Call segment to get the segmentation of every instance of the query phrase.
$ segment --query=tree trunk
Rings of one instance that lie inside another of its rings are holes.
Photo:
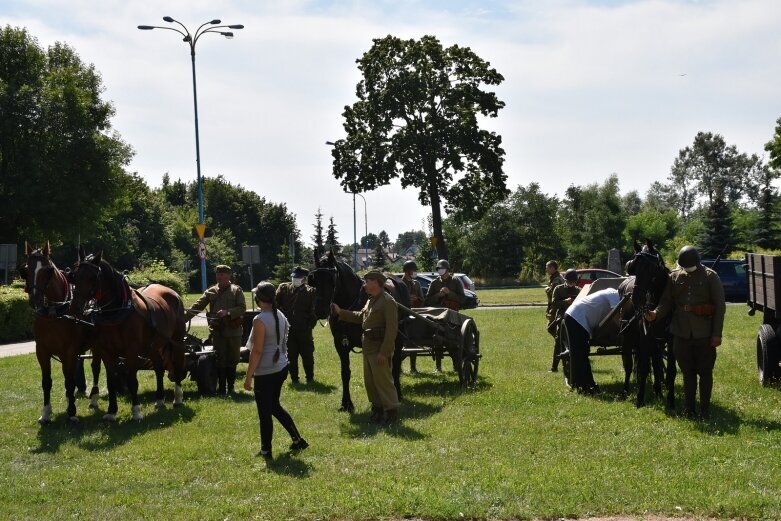
[[[436,175],[429,174],[429,185],[428,192],[432,213],[432,220],[433,234],[437,241],[435,246],[437,253],[438,259],[447,259],[447,249],[442,230],[442,220],[440,202],[440,197],[438,187],[436,183]]]

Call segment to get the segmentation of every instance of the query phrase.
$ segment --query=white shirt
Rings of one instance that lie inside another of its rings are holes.
[[[565,312],[575,320],[588,332],[590,337],[593,335],[593,331],[614,307],[618,305],[620,298],[617,290],[612,288],[608,288],[588,295],[570,305]]]

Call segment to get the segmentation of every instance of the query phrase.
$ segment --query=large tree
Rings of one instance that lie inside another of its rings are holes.
[[[44,239],[59,241],[66,238],[75,240],[79,234],[87,235],[101,227],[114,208],[112,202],[122,187],[123,168],[129,161],[132,151],[111,128],[110,120],[115,112],[110,102],[100,99],[103,89],[101,77],[91,64],[84,64],[74,50],[66,45],[57,42],[45,51],[26,30],[6,26],[0,29],[0,200],[2,204],[0,215],[0,242],[18,242],[22,236],[38,242]]]
[[[483,85],[498,85],[505,79],[486,62],[468,48],[456,45],[446,48],[433,36],[404,40],[390,35],[373,41],[372,48],[356,61],[363,77],[356,87],[357,102],[345,108],[343,115],[347,137],[337,141],[333,150],[333,174],[350,192],[362,192],[387,184],[399,177],[402,187],[414,186],[418,191],[418,199],[422,204],[431,206],[433,231],[440,259],[448,257],[442,229],[442,208],[462,220],[478,219],[493,203],[504,198],[507,192],[503,170],[504,152],[499,134],[479,128],[480,118],[495,117],[504,105],[494,93],[483,89]]]

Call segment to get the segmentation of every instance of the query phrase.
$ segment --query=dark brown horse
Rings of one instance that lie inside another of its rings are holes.
[[[34,327],[34,336],[36,344],[36,356],[41,369],[41,384],[44,398],[43,411],[38,421],[41,425],[50,423],[52,410],[50,396],[52,384],[51,371],[51,361],[53,357],[61,362],[68,405],[66,410],[69,422],[77,423],[75,399],[75,390],[78,378],[83,380],[83,368],[78,357],[88,349],[88,328],[64,316],[67,312],[71,298],[70,285],[64,273],[55,265],[50,256],[50,246],[48,242],[44,248],[33,249],[29,244],[25,242],[25,250],[27,261],[21,272],[25,280],[25,290],[28,294],[30,306],[35,310]],[[93,386],[90,393],[90,408],[96,408],[98,395],[98,379],[100,372],[100,358],[93,356],[92,366],[93,376]]]
[[[354,408],[349,389],[351,374],[349,355],[352,349],[362,347],[362,330],[360,324],[353,324],[339,320],[337,316],[331,314],[330,303],[335,303],[344,309],[356,311],[361,310],[368,299],[361,278],[345,263],[336,259],[332,251],[325,256],[315,259],[316,268],[308,275],[308,284],[315,288],[315,313],[319,319],[328,318],[335,348],[340,358],[342,386],[343,390],[340,411],[354,412]],[[405,284],[394,277],[389,277],[384,288],[401,304],[409,308],[409,292]],[[394,354],[392,360],[392,373],[399,400],[402,398],[400,380],[403,340],[402,335],[397,335]],[[404,315],[400,311],[399,319]]]
[[[644,320],[643,314],[657,306],[669,279],[669,270],[665,265],[663,258],[649,239],[641,249],[640,243],[634,242],[635,256],[627,263],[628,277],[618,288],[620,296],[632,295],[623,309],[622,316],[626,324],[623,328],[622,356],[625,373],[624,394],[628,396],[630,380],[634,363],[637,368],[637,382],[638,386],[636,402],[637,408],[645,405],[645,388],[648,375],[653,370],[655,395],[661,396],[663,381],[667,392],[667,408],[674,408],[674,383],[676,375],[675,359],[671,347],[671,337],[668,329],[669,319],[650,323]]]
[[[163,378],[165,370],[169,371],[175,383],[174,407],[182,405],[183,397],[181,382],[185,373],[184,340],[186,329],[186,322],[182,300],[176,292],[162,285],[152,284],[139,290],[131,290],[123,275],[117,271],[99,254],[86,256],[80,247],[78,260],[71,274],[71,280],[74,285],[74,294],[71,306],[71,313],[79,317],[85,317],[85,306],[94,299],[95,304],[88,314],[94,326],[95,344],[107,369],[109,396],[109,407],[104,419],[115,422],[117,410],[118,366],[122,359],[126,365],[128,390],[131,398],[133,419],[138,420],[142,418],[139,405],[137,370],[151,364],[155,372],[157,385],[156,404],[158,408],[164,407],[163,392]]]

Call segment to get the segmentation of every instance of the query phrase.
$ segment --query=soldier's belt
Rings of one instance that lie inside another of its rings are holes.
[[[366,329],[363,333],[366,339],[373,340],[384,340],[386,329],[385,327],[375,327],[377,328]]]
[[[715,311],[715,305],[711,304],[694,305],[690,305],[686,304],[688,305],[684,305],[682,309],[687,312],[691,312],[693,314],[697,316],[712,316]]]

